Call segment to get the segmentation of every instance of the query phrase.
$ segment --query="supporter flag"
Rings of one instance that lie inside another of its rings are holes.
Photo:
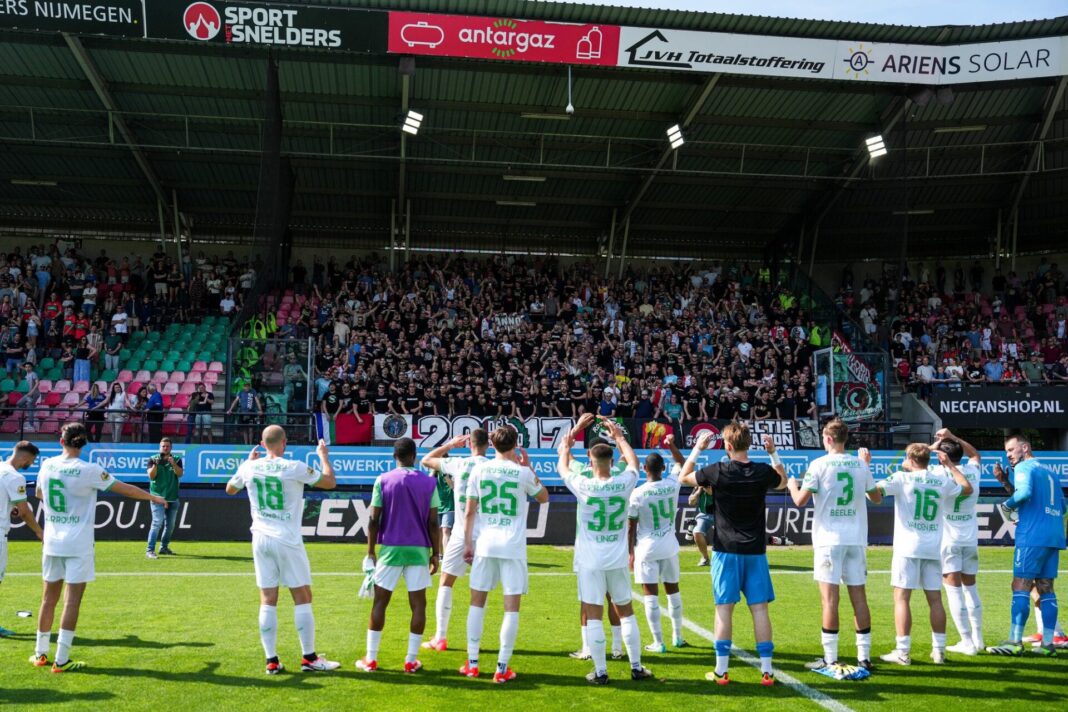
[[[316,428],[318,437],[327,441],[328,444],[338,444],[342,445],[371,443],[373,433],[373,423],[370,416],[364,416],[362,424],[358,422],[355,416],[350,413],[340,414],[332,423],[327,416],[320,413],[316,416]]]

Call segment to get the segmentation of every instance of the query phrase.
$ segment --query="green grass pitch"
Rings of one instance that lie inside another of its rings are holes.
[[[504,687],[491,684],[501,612],[499,594],[491,594],[486,619],[481,680],[465,679],[455,672],[464,660],[467,579],[457,583],[448,652],[422,651],[423,670],[414,676],[401,673],[408,620],[406,596],[394,597],[375,674],[359,673],[352,663],[363,654],[369,602],[356,596],[363,545],[308,544],[313,571],[318,650],[344,664],[336,673],[301,674],[290,599],[279,604],[279,653],[290,672],[277,677],[265,677],[257,627],[258,601],[248,543],[178,543],[179,557],[145,560],[143,544],[107,541],[97,544],[97,580],[88,587],[72,656],[89,664],[85,671],[56,676],[28,664],[40,595],[39,543],[11,542],[7,580],[0,586],[0,625],[16,630],[16,638],[0,640],[0,706],[27,709],[48,703],[50,709],[224,710],[305,709],[514,709],[733,709],[758,710],[818,708],[807,695],[822,693],[824,709],[868,710],[887,702],[917,710],[964,704],[969,712],[1020,703],[1039,709],[1064,708],[1066,660],[953,656],[944,668],[929,663],[930,634],[923,597],[914,601],[913,665],[908,668],[884,665],[866,682],[837,682],[803,670],[803,664],[819,654],[819,604],[808,547],[778,548],[770,551],[777,601],[771,605],[779,684],[769,689],[758,686],[758,671],[734,658],[731,685],[722,689],[703,680],[712,663],[712,643],[692,629],[685,632],[692,647],[642,657],[658,679],[641,683],[630,682],[626,661],[609,661],[610,687],[594,689],[583,680],[591,664],[566,657],[579,645],[578,611],[570,548],[530,546],[530,595],[524,599],[517,648],[511,664],[520,677]],[[1001,641],[1007,631],[1011,549],[982,548],[980,590],[983,599],[988,643]],[[873,655],[884,653],[893,646],[889,548],[870,549],[869,599],[873,610]],[[713,615],[708,569],[697,569],[694,550],[683,550],[683,594],[686,619],[711,632]],[[749,612],[740,607],[735,613],[735,645],[752,652],[754,643]],[[843,660],[852,661],[855,652],[846,603],[841,650]],[[636,608],[644,643],[650,640],[640,603]],[[427,636],[433,633],[433,593],[429,594]],[[15,618],[19,609],[33,610],[33,619]],[[804,685],[782,684],[782,672]],[[949,644],[958,640],[950,622]],[[664,604],[664,628],[671,634]]]

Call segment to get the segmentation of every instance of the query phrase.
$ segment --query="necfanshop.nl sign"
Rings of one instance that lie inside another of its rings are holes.
[[[946,388],[935,388],[932,398],[932,407],[946,426],[953,427],[985,427],[1008,428],[1018,427],[1041,428],[1068,428],[1068,388],[1058,387],[1007,388],[995,387],[966,387],[958,390]]]

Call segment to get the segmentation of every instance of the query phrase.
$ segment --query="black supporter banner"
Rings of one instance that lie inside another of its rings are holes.
[[[101,0],[86,2],[59,0],[44,1],[32,0],[0,0],[0,28],[52,32],[65,32],[83,34],[100,34],[124,37],[146,37],[145,0]],[[153,4],[161,0],[150,0]]]
[[[1038,387],[1018,388],[989,386],[984,387],[966,387],[959,389],[935,388],[932,397],[932,408],[947,427],[1040,428],[1068,428],[1068,387]]]
[[[247,495],[228,497],[218,492],[201,490],[181,500],[174,541],[249,541],[251,520]],[[302,519],[302,532],[305,542],[365,543],[370,510],[370,493],[334,492],[308,494]],[[147,538],[151,517],[149,503],[104,495],[98,501],[96,515],[96,538],[101,541],[142,541]],[[575,530],[575,501],[568,495],[554,495],[547,505],[531,504],[528,521],[528,541],[532,544],[573,545]],[[765,526],[768,536],[785,538],[798,545],[810,545],[814,511],[811,507],[797,508],[781,496],[769,496]],[[1013,545],[1015,528],[1003,520],[996,508],[997,498],[983,498],[977,506],[980,545]],[[894,524],[892,505],[869,506],[869,540],[870,544],[885,545],[891,544]],[[688,544],[685,535],[689,523],[696,515],[696,509],[688,506],[686,498],[681,496],[676,516],[676,534],[684,547]],[[11,540],[31,540],[34,536],[20,520],[16,520],[10,534]],[[41,507],[37,500],[31,496],[28,503],[41,519]]]

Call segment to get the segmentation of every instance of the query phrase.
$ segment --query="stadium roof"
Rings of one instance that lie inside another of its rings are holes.
[[[568,100],[568,66],[420,56],[410,79],[400,73],[396,56],[275,47],[286,127],[284,145],[297,177],[291,227],[298,245],[380,248],[388,242],[394,200],[401,215],[410,200],[413,248],[538,249],[588,254],[603,246],[615,220],[617,256],[628,215],[627,255],[759,255],[767,244],[801,249],[807,259],[819,223],[817,259],[898,257],[907,228],[911,254],[980,254],[990,251],[1000,222],[1008,244],[1013,204],[1019,203],[1019,251],[1061,249],[1068,234],[1068,108],[1064,77],[959,85],[937,93],[919,86],[583,66],[572,68],[574,115],[568,120],[531,119],[523,114],[561,115]],[[0,29],[0,227],[109,233],[158,234],[161,201],[169,214],[172,196],[195,237],[249,241],[256,208],[267,48]],[[985,26],[910,27],[502,0],[353,0],[317,0],[316,4],[828,39],[866,38],[873,42],[948,44],[1068,35],[1068,18]],[[404,103],[426,115],[420,134],[402,145],[399,127]],[[882,133],[891,154],[869,166],[864,139]],[[664,129],[682,122],[686,144],[672,152]]]

